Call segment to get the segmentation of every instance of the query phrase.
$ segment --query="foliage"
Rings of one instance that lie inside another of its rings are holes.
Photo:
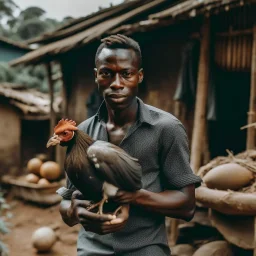
[[[7,204],[3,193],[1,189],[0,190],[0,234],[2,235],[6,234],[10,232],[9,228],[10,224],[8,223],[8,219],[12,217],[12,215],[9,211],[10,207],[9,204]],[[1,240],[0,243],[0,255],[3,256],[7,256],[9,255],[9,251],[7,245],[5,245]]]
[[[46,13],[45,10],[42,9],[38,7],[36,7],[32,6],[34,7],[29,7],[26,9],[20,12],[20,16],[19,14],[21,20],[27,20],[36,18],[40,18],[41,17]]]
[[[69,16],[65,17],[61,22],[57,20],[52,18],[46,17],[46,11],[40,8],[41,7],[33,6],[29,7],[23,10],[19,10],[19,8],[14,1],[10,0],[0,0],[0,21],[5,21],[7,24],[0,23],[0,36],[7,37],[10,39],[17,41],[28,40],[38,36],[43,33],[50,32],[56,29],[60,26],[66,24],[72,20],[73,18]]]
[[[27,66],[23,66],[21,65],[14,68],[13,67],[9,67],[7,63],[1,62],[0,63],[0,82],[7,82],[22,85],[28,88],[35,88],[42,92],[47,93],[49,92],[49,88],[48,84],[47,75],[46,69],[44,65]],[[62,88],[62,84],[61,80],[56,80],[54,83],[54,90],[55,92],[59,92]],[[57,74],[58,75],[60,71],[59,65],[55,64],[53,65],[52,66],[53,76]]]
[[[13,16],[14,11],[19,7],[13,2],[15,1],[9,0],[0,0],[0,19],[5,18],[3,17],[12,18]]]
[[[9,68],[8,64],[3,62],[0,62],[0,82],[14,82],[15,78],[15,71],[13,69]]]
[[[17,34],[19,35],[22,40],[27,40],[40,35],[41,34],[47,31],[49,31],[50,27],[47,23],[37,18],[33,18],[25,21],[19,26],[17,30]]]
[[[15,0],[0,0],[0,36],[6,37],[13,40],[18,41],[28,40],[54,30],[60,26],[64,25],[74,19],[70,16],[66,16],[62,21],[46,17],[46,11],[36,6],[32,6],[22,10],[15,4]],[[20,84],[25,86],[28,88],[36,88],[43,92],[48,92],[48,82],[46,69],[44,65],[29,66],[25,67],[21,65],[14,68],[10,67],[5,63],[0,63],[0,82],[7,82]],[[56,80],[54,83],[54,91],[57,92],[61,90],[62,84],[61,80]],[[60,69],[56,63],[52,67],[53,76],[56,77],[56,74],[60,73]],[[7,22],[5,24],[1,21]]]
[[[28,88],[39,88],[41,84],[41,82],[38,78],[31,76],[28,74],[24,72],[19,74],[18,74],[15,80],[15,83],[22,85],[24,85]]]
[[[46,69],[44,65],[37,65],[30,71],[32,71],[31,74],[33,76],[35,76],[41,80],[45,79],[47,76],[47,74]]]

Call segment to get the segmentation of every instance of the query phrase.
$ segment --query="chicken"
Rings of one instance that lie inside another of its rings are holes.
[[[94,140],[87,134],[76,127],[76,123],[72,120],[65,119],[61,119],[54,129],[54,134],[47,143],[47,147],[58,145],[67,146],[67,151],[64,166],[67,175],[72,183],[85,197],[87,199],[97,203],[92,204],[88,209],[89,211],[98,207],[98,213],[103,215],[103,206],[105,202],[108,202],[108,199],[116,195],[118,189],[129,191],[135,191],[141,189],[142,185],[141,181],[142,171],[141,167],[137,159],[132,157],[119,147],[108,142],[98,140]],[[121,208],[114,204],[116,209],[114,215]]]

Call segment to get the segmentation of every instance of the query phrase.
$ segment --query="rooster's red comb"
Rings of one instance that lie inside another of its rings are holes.
[[[66,130],[70,130],[74,131],[79,129],[76,126],[76,122],[72,120],[66,119],[61,119],[55,127],[54,129],[54,133],[56,134],[64,132]]]

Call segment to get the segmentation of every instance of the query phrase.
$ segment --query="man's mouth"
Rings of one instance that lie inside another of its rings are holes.
[[[113,93],[108,95],[110,96],[108,97],[116,99],[122,98],[125,98],[126,96],[122,94],[119,94]]]

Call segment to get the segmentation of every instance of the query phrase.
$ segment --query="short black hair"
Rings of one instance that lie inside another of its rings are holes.
[[[142,66],[142,62],[141,51],[139,44],[135,40],[131,38],[121,34],[116,34],[118,35],[111,35],[101,40],[102,43],[100,45],[97,50],[95,57],[95,65],[97,64],[97,60],[99,55],[103,48],[113,49],[117,49],[121,48],[122,49],[130,49],[134,50],[134,51],[137,56],[138,60],[139,68]]]

